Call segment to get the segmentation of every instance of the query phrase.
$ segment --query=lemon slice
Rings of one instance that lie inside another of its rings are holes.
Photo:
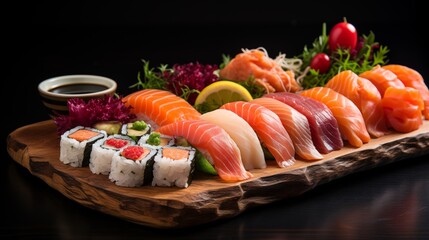
[[[249,101],[253,100],[253,99],[250,93],[246,88],[239,84],[231,81],[224,80],[220,80],[213,83],[207,86],[201,91],[197,97],[195,102],[195,106],[197,110],[203,113],[211,111],[217,109],[223,105],[230,102],[239,101]]]

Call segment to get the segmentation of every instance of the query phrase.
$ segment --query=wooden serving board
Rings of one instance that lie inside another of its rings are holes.
[[[267,169],[253,170],[254,178],[245,181],[234,183],[222,182],[219,177],[197,173],[191,185],[185,189],[173,187],[157,187],[147,186],[135,188],[119,187],[109,181],[108,176],[92,174],[88,167],[82,168],[74,168],[59,162],[59,138],[56,133],[56,127],[51,119],[19,128],[12,132],[7,138],[7,148],[11,157],[22,166],[29,170],[31,174],[41,179],[68,198],[73,200],[87,207],[136,223],[157,228],[180,228],[193,226],[221,219],[233,217],[251,208],[298,195],[310,190],[319,185],[355,172],[369,169],[393,162],[424,155],[429,153],[429,121],[425,121],[422,127],[416,131],[407,134],[393,133],[381,138],[372,140],[360,148],[345,147],[340,150],[324,155],[324,159],[317,161],[298,161],[294,166],[287,168],[278,168],[274,161],[269,160]]]

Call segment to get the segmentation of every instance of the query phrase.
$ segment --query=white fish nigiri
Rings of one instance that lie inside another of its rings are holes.
[[[259,169],[266,168],[266,164],[262,147],[256,133],[248,123],[244,119],[240,117],[235,113],[231,111],[223,109],[218,109],[206,113],[201,116],[201,118],[207,121],[217,125],[224,129],[227,132],[237,145],[240,150],[242,161],[244,166],[246,170]]]

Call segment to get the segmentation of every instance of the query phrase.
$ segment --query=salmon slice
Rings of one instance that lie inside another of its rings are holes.
[[[220,78],[236,81],[247,81],[251,76],[255,78],[256,82],[265,88],[267,93],[272,92],[281,91],[295,92],[302,89],[295,79],[294,71],[288,70],[284,71],[280,63],[281,59],[273,59],[268,56],[267,52],[262,49],[253,49],[251,50],[245,50],[241,53],[237,54],[226,66],[219,71]]]
[[[256,103],[253,103],[241,101],[235,101],[237,102],[232,102],[222,105],[220,109],[225,109],[235,113],[246,121],[254,130],[262,143],[274,157],[279,167],[287,167],[293,165],[295,162],[295,150],[291,139],[288,133],[282,124],[278,116],[270,110]]]
[[[311,137],[311,133],[309,123],[306,117],[302,114],[290,106],[275,99],[261,97],[250,101],[259,104],[269,109],[275,113],[280,119],[283,125],[287,131],[289,135],[292,140],[295,150],[298,155],[305,160],[318,160],[323,158],[316,148]]]
[[[176,147],[166,147],[161,149],[162,153],[162,156],[173,160],[181,160],[186,159],[189,157],[189,153],[190,151],[185,149],[181,149]]]
[[[337,121],[328,107],[322,103],[311,98],[300,95],[296,93],[282,92],[266,94],[262,97],[274,98],[292,107],[305,116],[309,122],[312,139],[316,148],[320,153],[325,154],[334,150],[338,150],[343,147],[343,143]]]
[[[176,121],[172,123],[164,125],[157,130],[161,133],[172,136],[180,136],[185,138],[192,146],[196,148],[213,164],[221,179],[225,181],[232,182],[240,181],[248,179],[253,176],[250,172],[246,171],[242,162],[239,148],[225,130],[218,126],[205,120],[200,119],[198,120],[190,120]]]
[[[345,139],[354,147],[361,147],[365,143],[369,142],[370,136],[368,132],[362,115],[360,111],[356,105],[349,99],[343,95],[330,88],[324,87],[316,87],[309,89],[305,90],[299,93],[300,95],[312,98],[325,104],[332,112],[338,123],[339,129],[342,136]]]
[[[419,90],[424,102],[424,105],[423,114],[426,120],[429,120],[429,91],[427,85],[426,85],[422,76],[419,72],[411,68],[402,65],[396,64],[389,64],[382,67],[383,68],[392,71],[398,78],[406,87],[411,87],[416,89]]]
[[[391,87],[386,90],[385,95],[382,100],[382,105],[384,109],[387,119],[390,125],[394,129],[399,132],[404,133],[410,132],[418,129],[422,124],[422,111],[424,107],[424,102],[418,89],[409,87],[401,88],[397,88]]]
[[[135,114],[138,119],[144,120],[151,124],[154,129],[161,126],[178,121],[185,120],[198,119],[202,115],[185,100],[174,94],[168,91],[155,89],[145,89],[130,94],[124,97],[123,100],[126,106],[131,106],[131,112]]]
[[[381,103],[381,94],[372,82],[364,78],[359,77],[358,75],[349,70],[346,70],[339,73],[327,82],[325,86],[334,90],[351,100],[359,109],[363,117],[369,134],[372,136],[377,138],[389,133],[388,127]]]
[[[379,65],[378,65],[373,68],[358,75],[361,77],[367,79],[373,83],[379,91],[382,97],[384,96],[384,93],[388,87],[404,88],[405,86],[392,71],[383,68]]]
[[[99,132],[91,131],[93,130],[84,129],[80,129],[74,132],[69,135],[68,136],[68,137],[76,140],[80,142],[88,140],[100,134]]]

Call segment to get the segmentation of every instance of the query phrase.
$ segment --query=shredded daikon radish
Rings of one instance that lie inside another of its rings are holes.
[[[273,60],[283,68],[293,71],[294,73],[298,73],[300,72],[300,68],[302,65],[302,60],[298,58],[286,58],[286,54],[279,53],[279,55],[274,59]],[[266,49],[262,47],[259,47],[255,49],[250,49],[242,48],[242,52],[246,53],[247,52],[255,50],[263,51],[266,57],[270,58]]]

